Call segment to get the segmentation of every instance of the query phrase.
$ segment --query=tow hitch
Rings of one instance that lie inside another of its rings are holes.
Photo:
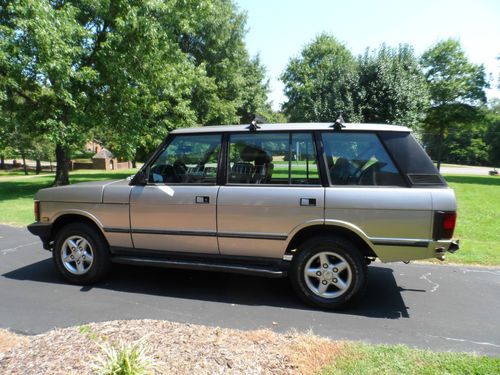
[[[448,252],[453,253],[455,253],[460,247],[459,240],[455,240],[457,241],[452,241],[448,249]]]
[[[457,241],[451,241],[451,242],[447,250],[443,247],[437,248],[435,250],[435,258],[441,261],[445,261],[445,255],[446,251],[447,251],[451,253],[455,253],[460,248],[459,241],[460,240],[455,240]]]

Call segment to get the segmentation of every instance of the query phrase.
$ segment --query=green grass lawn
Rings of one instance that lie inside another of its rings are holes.
[[[15,173],[8,173],[4,174],[0,174],[0,223],[21,226],[34,222],[33,205],[33,195],[40,189],[50,187],[54,179],[54,174],[45,174],[37,176],[33,174],[26,176]],[[122,179],[134,174],[136,170],[130,170],[108,171],[84,170],[78,170],[70,173],[70,182],[75,183],[87,181],[91,181],[113,179]]]
[[[397,375],[414,375],[455,374],[459,375],[468,374],[496,375],[500,373],[500,359],[463,353],[437,353],[426,350],[413,349],[403,345],[388,346],[372,345],[356,343],[348,343],[334,359],[334,363],[318,373],[324,375],[366,375],[376,374]]]
[[[456,193],[458,205],[458,218],[455,236],[461,240],[461,248],[456,254],[447,254],[447,262],[466,263],[474,263],[486,265],[500,265],[500,177],[480,176],[445,175],[446,180]]]
[[[447,175],[445,177],[456,193],[458,202],[458,222],[455,236],[461,240],[461,250],[455,254],[447,254],[447,262],[489,265],[500,265],[500,177],[480,176]],[[23,176],[16,173],[0,174],[0,223],[16,225],[27,225],[33,221],[33,197],[37,190],[50,186],[53,180],[53,174]],[[136,170],[110,171],[80,170],[69,173],[71,183],[100,180],[124,178],[134,173]]]

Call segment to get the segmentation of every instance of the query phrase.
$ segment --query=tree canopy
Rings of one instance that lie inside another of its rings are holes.
[[[300,56],[291,59],[281,78],[285,85],[285,94],[288,99],[283,106],[283,110],[291,122],[303,121],[307,122],[322,121],[334,121],[341,112],[346,121],[355,122],[362,120],[359,108],[356,104],[360,101],[356,98],[358,94],[358,67],[355,59],[349,50],[332,36],[323,34],[316,38],[302,50]]]
[[[367,50],[363,56],[359,56],[360,88],[363,92],[360,96],[363,121],[370,123],[389,123],[407,126],[417,130],[423,119],[425,111],[429,105],[429,94],[425,79],[420,66],[411,46],[403,44],[397,48],[393,48],[383,45],[377,50],[371,51]]]
[[[130,0],[16,0],[2,2],[0,6],[0,106],[5,124],[9,118],[29,134],[49,134],[56,147],[57,165],[56,184],[67,184],[68,159],[71,151],[92,137],[101,140],[119,156],[133,160],[137,147],[150,149],[158,144],[169,130],[179,126],[237,123],[248,120],[255,112],[271,112],[267,99],[267,83],[264,70],[258,58],[251,59],[244,46],[245,17],[230,0],[184,0],[180,1]]]
[[[471,63],[467,58],[458,40],[449,39],[441,41],[424,52],[421,59],[430,92],[431,104],[425,123],[426,136],[434,138],[434,146],[430,153],[437,159],[439,169],[443,155],[443,149],[447,142],[448,134],[451,127],[466,126],[478,118],[480,114],[479,106],[486,102],[486,95],[484,90],[488,87],[484,66]]]
[[[428,105],[428,91],[424,76],[412,48],[407,45],[401,45],[397,48],[392,48],[382,45],[379,50],[367,51],[356,59],[347,48],[332,36],[324,34],[315,39],[303,49],[299,57],[291,59],[282,77],[285,87],[285,94],[289,98],[282,108],[292,121],[334,121],[340,112],[348,122],[391,123],[401,124],[416,128],[422,119],[424,110]]]

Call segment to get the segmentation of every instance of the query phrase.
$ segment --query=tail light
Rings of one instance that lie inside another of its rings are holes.
[[[434,217],[433,240],[447,239],[451,239],[453,235],[456,223],[457,216],[456,212],[436,211]]]
[[[34,211],[35,221],[38,222],[40,221],[40,202],[38,201],[34,201]]]

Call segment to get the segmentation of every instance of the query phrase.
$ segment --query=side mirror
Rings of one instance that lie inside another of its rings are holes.
[[[131,180],[129,184],[130,185],[134,185],[143,186],[147,185],[149,177],[149,168],[144,169],[146,170],[139,170]]]

